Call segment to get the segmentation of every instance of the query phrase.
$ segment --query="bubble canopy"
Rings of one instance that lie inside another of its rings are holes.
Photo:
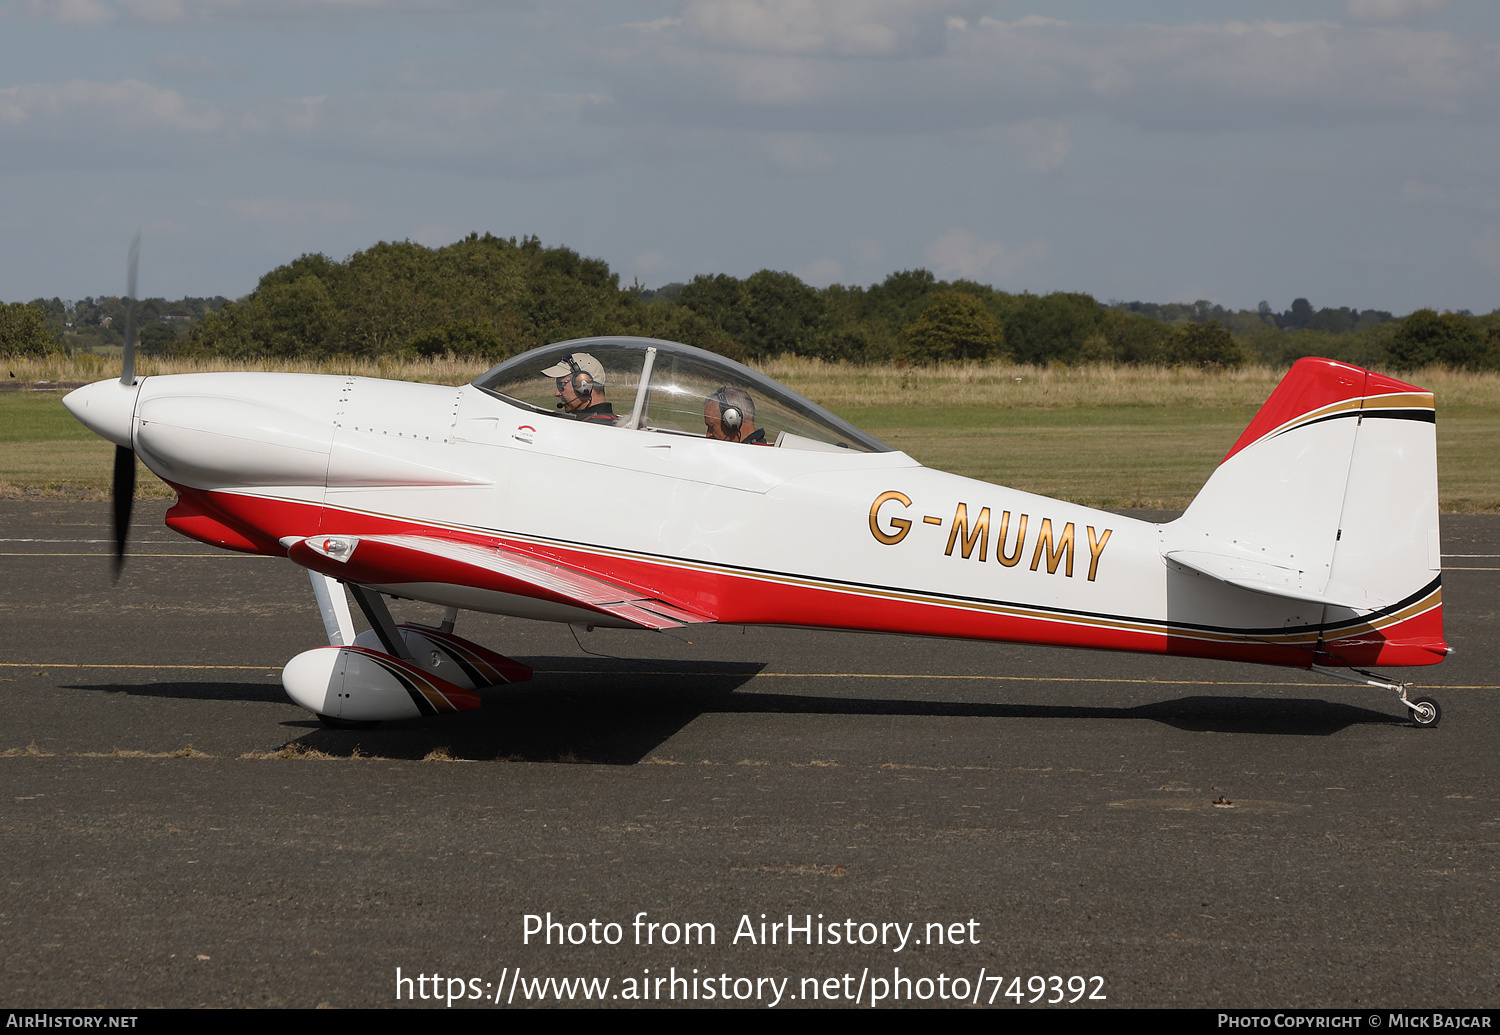
[[[742,439],[785,448],[890,452],[890,447],[781,384],[744,365],[696,347],[658,339],[612,336],[570,340],[537,348],[499,364],[472,382],[473,386],[522,408],[561,419],[585,419],[602,427],[704,437],[709,418],[717,419],[729,406],[737,410]],[[564,383],[574,379],[587,390],[587,411],[571,400],[576,394]]]

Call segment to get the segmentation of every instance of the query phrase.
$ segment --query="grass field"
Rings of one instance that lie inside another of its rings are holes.
[[[1255,368],[1229,373],[1100,367],[1041,369],[999,364],[953,364],[935,368],[845,367],[804,360],[779,360],[763,366],[766,372],[931,467],[1093,506],[1181,508],[1187,504],[1275,386],[1283,371]],[[0,494],[103,498],[108,492],[114,447],[89,434],[66,413],[58,393],[0,392]],[[1500,376],[1455,374],[1434,369],[1410,377],[1437,397],[1440,495],[1444,512],[1500,512]],[[346,372],[457,384],[474,378],[484,365],[450,362],[433,364],[401,363],[287,367],[312,372]],[[56,360],[54,368],[11,366],[18,379],[90,380],[112,372],[84,357],[82,364]],[[137,482],[141,496],[171,496],[171,491],[143,468]],[[146,373],[209,368],[142,364]]]

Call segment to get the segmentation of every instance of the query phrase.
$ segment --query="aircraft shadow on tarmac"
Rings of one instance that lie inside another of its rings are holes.
[[[347,730],[325,729],[312,717],[280,724],[302,748],[345,757],[354,755],[420,760],[439,748],[455,759],[539,761],[625,765],[638,763],[699,716],[743,714],[1081,720],[1148,720],[1185,731],[1268,735],[1329,736],[1354,725],[1402,725],[1402,716],[1321,699],[1196,695],[1132,706],[1057,705],[946,699],[888,698],[742,690],[765,667],[759,663],[645,662],[567,657],[524,658],[538,673],[531,682],[483,690],[484,705],[477,711]],[[220,682],[77,686],[73,689],[211,701],[287,702],[278,683]]]
[[[59,689],[123,694],[134,696],[182,700],[255,702],[288,704],[287,696],[278,681],[268,680],[262,683],[250,682],[206,681],[202,682],[181,681],[132,684],[83,684],[63,686]]]

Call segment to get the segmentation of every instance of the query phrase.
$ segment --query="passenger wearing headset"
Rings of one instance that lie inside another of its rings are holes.
[[[576,419],[592,422],[615,424],[618,419],[605,395],[606,374],[600,362],[589,354],[580,352],[567,355],[559,363],[544,369],[541,373],[556,380],[557,407]]]
[[[746,390],[726,386],[718,389],[705,399],[704,416],[707,437],[718,440],[763,445],[769,445],[763,429],[758,429],[754,423],[755,409],[753,398]]]

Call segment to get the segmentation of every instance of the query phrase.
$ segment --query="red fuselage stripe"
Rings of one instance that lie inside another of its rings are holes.
[[[1272,638],[1230,631],[1197,631],[1147,619],[1039,613],[1017,615],[1015,606],[950,600],[872,587],[841,586],[799,576],[748,572],[606,550],[593,551],[556,543],[544,543],[277,498],[176,487],[182,495],[256,533],[254,538],[273,543],[282,536],[416,534],[514,550],[629,586],[728,624],[774,624],[991,640],[1198,657],[1308,667],[1329,650],[1351,664],[1419,665],[1440,662],[1440,597],[1434,592],[1430,605],[1379,629],[1367,628],[1320,646],[1315,630]],[[425,566],[393,582],[446,582],[469,587],[477,584],[454,566]],[[512,579],[494,589],[549,600],[556,596]],[[350,572],[355,581],[376,574]],[[286,555],[280,547],[263,552]]]

